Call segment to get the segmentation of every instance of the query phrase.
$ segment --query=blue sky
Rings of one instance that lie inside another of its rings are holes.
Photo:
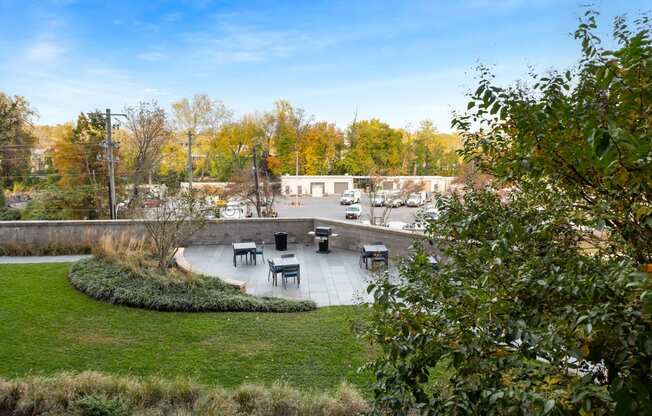
[[[300,1],[154,0],[109,1],[59,0],[0,0],[0,91],[26,96],[40,114],[40,123],[57,123],[75,119],[79,112],[108,107],[119,109],[142,100],[155,99],[168,110],[171,102],[200,92],[222,100],[239,114],[270,109],[276,99],[287,99],[317,118],[346,126],[358,111],[358,119],[378,117],[397,127],[415,125],[422,119],[432,119],[441,131],[450,131],[451,111],[464,108],[464,93],[474,85],[473,67],[479,62],[493,66],[498,79],[505,82],[524,77],[530,65],[539,71],[570,66],[578,55],[578,45],[569,35],[575,28],[584,2],[565,0]],[[602,1],[594,2],[601,12],[606,33],[613,16],[625,13],[633,16],[651,7],[647,1]]]

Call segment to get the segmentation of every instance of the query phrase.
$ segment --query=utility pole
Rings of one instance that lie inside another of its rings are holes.
[[[260,219],[261,216],[260,197],[259,190],[259,186],[258,169],[257,164],[256,147],[254,144],[253,149],[253,168],[255,185],[256,201],[256,206],[257,214]]]
[[[191,192],[192,188],[192,179],[193,171],[192,150],[192,132],[190,129],[188,132],[188,173],[189,189]]]
[[[116,203],[115,182],[114,156],[113,153],[114,144],[112,141],[112,118],[111,110],[107,108],[106,111],[106,133],[107,137],[106,146],[109,181],[109,194],[110,216],[111,220],[117,219]]]
[[[127,118],[126,114],[121,114],[111,113],[111,111],[108,107],[105,112],[105,118],[106,140],[100,144],[106,149],[107,172],[109,179],[109,199],[110,219],[117,219],[117,204],[115,178],[115,166],[116,158],[113,152],[116,145],[112,140],[112,117],[120,116]]]

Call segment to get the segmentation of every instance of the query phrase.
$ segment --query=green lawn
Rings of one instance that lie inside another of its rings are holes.
[[[110,305],[92,299],[76,291],[67,280],[68,264],[46,264],[42,265],[0,265],[0,377],[14,377],[29,374],[50,374],[65,370],[94,370],[116,374],[176,376],[189,376],[201,382],[229,387],[245,382],[268,384],[275,380],[285,380],[298,387],[308,389],[332,388],[344,379],[364,389],[369,376],[357,373],[357,369],[368,359],[371,353],[366,345],[351,333],[351,320],[359,316],[360,310],[353,307],[339,307],[323,308],[313,312],[289,314],[237,313],[174,313],[149,311]]]

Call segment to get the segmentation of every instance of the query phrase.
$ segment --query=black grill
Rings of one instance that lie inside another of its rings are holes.
[[[315,230],[315,236],[322,237],[327,237],[331,235],[332,233],[331,227],[316,227]]]

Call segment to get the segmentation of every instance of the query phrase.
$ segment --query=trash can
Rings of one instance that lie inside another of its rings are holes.
[[[287,232],[277,232],[274,234],[275,242],[275,249],[278,251],[286,251],[287,249],[287,236],[288,236]]]

